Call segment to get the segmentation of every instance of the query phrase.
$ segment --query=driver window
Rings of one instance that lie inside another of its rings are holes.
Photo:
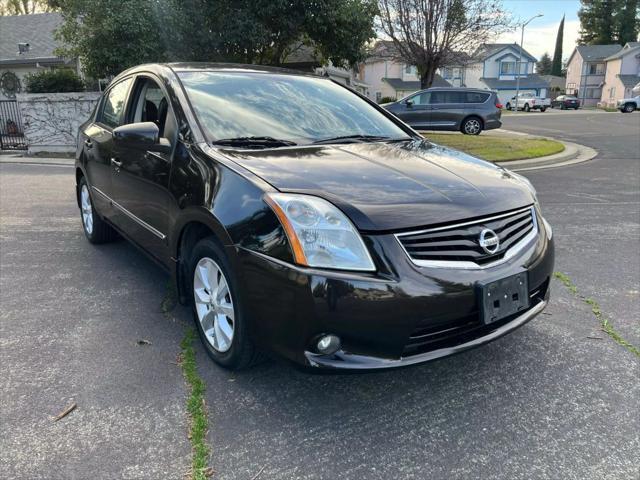
[[[422,93],[414,96],[410,98],[414,105],[425,105],[429,104],[430,92],[424,92]]]
[[[166,98],[162,90],[156,82],[148,78],[142,78],[137,89],[137,98],[134,104],[135,108],[132,120],[134,123],[141,122],[153,122],[159,127],[159,136],[167,138],[173,145],[175,135],[177,128],[173,114]]]

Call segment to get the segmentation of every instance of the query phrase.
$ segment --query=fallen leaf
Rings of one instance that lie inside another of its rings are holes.
[[[590,339],[601,340],[602,340],[602,337],[596,336],[587,336],[586,338]]]
[[[204,473],[205,477],[208,477],[206,478],[213,476],[213,475],[215,472],[212,467],[207,467],[209,468],[205,469],[203,473]]]
[[[141,339],[137,341],[137,344],[142,346],[147,345],[151,345],[152,343],[148,340],[145,339]]]
[[[75,402],[70,405],[53,419],[56,423],[58,421],[73,411],[77,406]]]

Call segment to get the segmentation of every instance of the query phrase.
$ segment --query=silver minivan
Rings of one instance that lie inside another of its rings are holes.
[[[465,134],[478,135],[483,130],[501,128],[501,112],[502,106],[495,92],[486,90],[465,88],[429,88],[410,95],[396,102],[381,105],[416,130],[439,130],[460,131]]]

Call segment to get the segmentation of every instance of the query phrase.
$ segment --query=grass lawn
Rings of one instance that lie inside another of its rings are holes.
[[[556,141],[540,138],[504,137],[485,135],[474,136],[459,134],[446,134],[428,133],[423,135],[431,141],[438,144],[456,149],[488,161],[506,161],[535,158],[554,154],[564,151],[564,145]]]

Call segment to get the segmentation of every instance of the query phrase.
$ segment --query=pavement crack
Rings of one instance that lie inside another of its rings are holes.
[[[188,327],[180,344],[180,351],[177,362],[181,369],[187,388],[186,410],[189,417],[188,436],[192,450],[191,466],[183,477],[193,480],[204,480],[213,475],[213,469],[208,465],[211,449],[207,442],[206,436],[209,429],[207,408],[205,400],[206,385],[198,373],[194,343],[197,339],[197,334],[192,327]],[[172,311],[177,305],[177,291],[173,282],[168,281],[166,286],[165,293],[161,303],[161,310],[166,319],[175,320]]]
[[[579,293],[577,287],[572,281],[570,277],[566,274],[558,271],[559,272],[554,272],[554,277],[560,281],[573,295],[578,297],[592,308],[591,309],[594,316],[600,325],[600,329],[610,337],[617,343],[625,348],[635,355],[640,357],[640,349],[629,342],[614,328],[609,319],[605,317],[598,302],[594,299],[590,297],[585,297]]]

